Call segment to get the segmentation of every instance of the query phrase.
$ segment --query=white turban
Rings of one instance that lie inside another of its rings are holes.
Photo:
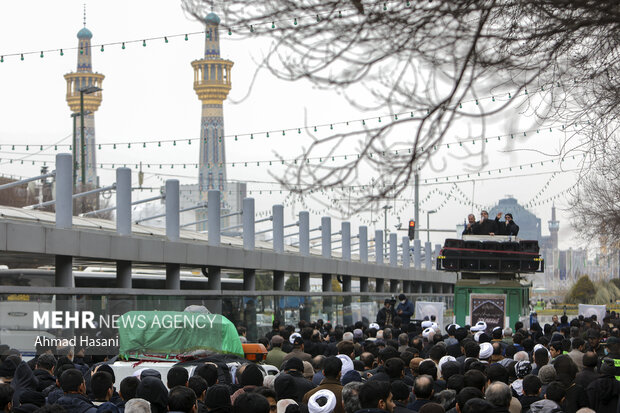
[[[308,401],[308,407],[309,413],[332,413],[336,406],[336,397],[334,393],[326,389],[318,391],[311,396]],[[327,402],[321,407],[317,402],[317,400],[322,397],[327,398]]]
[[[482,321],[479,321],[469,330],[474,331],[484,331],[487,329],[487,325],[486,322]]]
[[[335,357],[337,357],[341,360],[342,364],[341,372],[341,376],[343,376],[349,371],[354,370],[354,366],[352,361],[349,356],[341,354],[340,354]]]
[[[376,323],[370,323],[369,328],[369,329],[373,328],[377,330],[380,330],[380,326]]]
[[[277,402],[276,407],[277,405],[277,413],[285,413],[286,409],[289,405],[298,405],[297,402],[292,399],[282,399]]]
[[[491,343],[486,342],[480,344],[479,358],[484,360],[488,359],[492,356],[493,352],[493,347]]]
[[[442,367],[446,362],[451,361],[456,361],[456,358],[452,357],[454,356],[445,355],[447,356],[443,356],[439,361],[438,366],[440,374],[442,373]]]
[[[433,323],[431,321],[427,320],[421,323],[421,327],[424,329],[431,327]]]
[[[430,341],[434,335],[434,330],[429,327],[424,330],[422,334],[423,338],[424,338]],[[432,337],[431,335],[432,333]]]
[[[294,341],[296,337],[301,337],[301,334],[297,333],[292,333],[294,334],[291,334],[289,338],[289,342],[292,344],[294,344]]]

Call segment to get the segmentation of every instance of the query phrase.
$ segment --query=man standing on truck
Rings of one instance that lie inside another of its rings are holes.
[[[402,326],[406,326],[410,323],[410,319],[414,312],[414,308],[413,303],[409,301],[405,295],[401,293],[399,296],[400,303],[398,304],[396,312],[402,321]]]

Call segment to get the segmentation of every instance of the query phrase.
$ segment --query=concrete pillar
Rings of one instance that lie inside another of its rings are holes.
[[[398,265],[397,259],[398,255],[397,239],[397,235],[396,233],[392,233],[390,234],[389,235],[389,248],[390,266],[395,267]]]
[[[360,262],[364,263],[368,263],[368,234],[366,226],[359,226],[359,250]]]
[[[131,191],[131,170],[128,168],[118,168],[116,171],[116,222],[117,234],[121,236],[130,236],[132,231],[131,216],[131,204],[132,200]],[[116,261],[116,268],[117,272],[116,277],[116,288],[132,288],[132,263],[129,261]]]
[[[342,291],[345,292],[351,292],[351,276],[343,275],[342,278]]]
[[[360,286],[360,292],[363,293],[367,293],[369,289],[368,288],[368,277],[361,277],[359,278]]]
[[[300,291],[305,292],[309,292],[310,290],[310,274],[308,273],[300,273]]]
[[[345,261],[351,261],[351,226],[349,222],[342,222],[341,226],[342,246],[342,259]]]
[[[73,205],[72,195],[73,191],[72,184],[72,179],[73,163],[71,154],[56,154],[56,175],[55,179],[56,185],[56,203],[55,208],[56,224],[56,228],[63,229],[69,229],[72,227]],[[72,256],[61,256],[57,255],[55,258],[55,287],[62,287],[73,288],[75,284],[72,269]]]
[[[322,256],[325,258],[331,258],[331,217],[321,217],[321,223],[322,239],[321,237],[322,245],[321,243],[322,251]]]
[[[165,186],[166,232],[166,236],[169,241],[179,241],[180,228],[179,226],[180,216],[179,209],[180,204],[179,197],[179,181],[175,179],[166,180]]]
[[[132,200],[131,191],[131,170],[128,168],[118,168],[116,171],[116,220],[117,234],[122,236],[131,235],[132,228],[131,219],[131,204]]]
[[[399,290],[399,281],[394,279],[390,280],[390,292],[393,293],[397,293]],[[401,289],[401,291],[404,291],[404,289]]]
[[[175,242],[180,240],[180,215],[179,208],[180,204],[179,197],[179,181],[175,179],[166,180],[165,188],[166,194],[165,200],[166,226],[166,236],[168,240]],[[171,290],[180,290],[180,264],[174,263],[166,263],[166,273],[165,288]]]
[[[384,279],[377,278],[376,281],[376,291],[377,293],[381,293],[384,292]]]
[[[383,264],[383,231],[381,230],[376,230],[375,233],[375,252],[376,264]]]
[[[425,242],[425,248],[424,246],[425,252],[425,267],[428,271],[432,269],[432,253],[433,255],[432,244],[429,242]]]
[[[310,228],[309,223],[309,211],[299,211],[299,251],[301,255],[305,256],[309,256],[309,232]]]
[[[275,291],[283,291],[284,289],[284,272],[282,271],[274,271],[273,274],[273,287]]]
[[[331,292],[332,290],[332,275],[330,274],[323,274],[322,277],[322,291],[325,292]]]
[[[409,239],[407,236],[403,236],[405,237],[402,237],[402,254],[403,254],[402,258],[403,268],[409,268],[410,266],[410,246]]]
[[[435,244],[435,257],[438,257],[441,253],[442,245],[440,244]]]
[[[243,239],[244,249],[249,250],[254,250],[255,246],[255,202],[253,198],[243,198],[243,212],[242,216],[243,222],[243,234],[242,232]]]
[[[219,190],[208,190],[207,207],[207,216],[208,246],[219,246],[221,238],[221,195]]]
[[[284,253],[284,206],[277,204],[272,206],[272,214],[273,218],[272,222],[273,240],[273,248],[276,253]]]
[[[254,269],[244,269],[243,272],[243,290],[246,291],[255,291],[256,287],[256,273]]]
[[[207,285],[208,290],[221,290],[221,268],[219,267],[209,266],[208,269],[208,287]]]
[[[419,239],[415,239],[414,242],[414,268],[417,270],[421,269],[421,242]]]
[[[61,229],[69,229],[72,227],[73,205],[73,201],[72,196],[73,192],[72,183],[72,154],[56,154],[56,166],[55,187],[56,195],[55,214],[56,228]]]

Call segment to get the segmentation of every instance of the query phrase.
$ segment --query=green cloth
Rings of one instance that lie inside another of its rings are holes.
[[[119,339],[119,353],[122,357],[143,358],[150,358],[147,356],[167,357],[185,354],[200,350],[204,350],[211,353],[226,354],[234,354],[244,358],[243,349],[235,326],[227,319],[221,315],[189,312],[161,311],[131,311],[120,317],[118,321]]]

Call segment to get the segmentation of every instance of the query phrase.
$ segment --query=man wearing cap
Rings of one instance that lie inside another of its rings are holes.
[[[380,309],[377,315],[376,321],[382,329],[388,326],[393,326],[393,321],[396,316],[396,312],[392,306],[391,299],[387,298],[384,301],[384,307]]]
[[[405,326],[409,325],[411,316],[413,316],[414,312],[414,308],[413,303],[409,301],[405,295],[401,293],[399,296],[399,300],[400,302],[397,307],[396,311],[402,322],[402,325]]]
[[[282,362],[285,362],[290,359],[295,357],[301,360],[302,362],[305,361],[312,362],[312,356],[304,351],[304,341],[300,334],[291,334],[290,341],[293,346],[293,350],[289,353],[283,356]],[[303,373],[303,366],[301,370]]]
[[[270,345],[270,349],[266,356],[265,363],[272,365],[280,369],[284,358],[287,354],[281,348],[284,341],[283,337],[279,335],[275,335],[271,337]]]
[[[316,393],[325,390],[329,390],[335,395],[336,399],[335,413],[344,413],[344,409],[342,401],[342,391],[343,387],[340,382],[342,365],[341,359],[335,356],[332,356],[325,359],[322,372],[325,378],[321,382],[319,386],[311,390],[305,394],[302,400],[304,404],[308,404],[309,399]]]

